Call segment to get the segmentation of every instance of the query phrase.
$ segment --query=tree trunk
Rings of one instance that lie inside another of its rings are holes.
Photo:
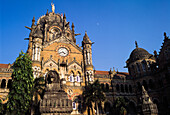
[[[96,103],[97,115],[99,115],[99,112],[98,103]]]

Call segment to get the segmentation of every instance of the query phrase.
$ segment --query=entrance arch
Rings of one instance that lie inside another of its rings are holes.
[[[60,81],[59,74],[55,71],[52,70],[48,72],[46,76],[46,82],[47,84],[56,83],[60,83]]]
[[[128,114],[131,115],[137,115],[136,112],[136,107],[134,102],[130,101],[128,105],[128,109],[127,107],[128,111]]]

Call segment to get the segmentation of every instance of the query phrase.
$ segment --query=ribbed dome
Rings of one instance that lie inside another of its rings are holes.
[[[146,49],[140,48],[136,47],[138,48],[136,48],[131,52],[130,57],[128,60],[129,64],[130,63],[134,62],[138,60],[147,59],[151,56],[153,56],[147,52],[149,51],[144,50]]]

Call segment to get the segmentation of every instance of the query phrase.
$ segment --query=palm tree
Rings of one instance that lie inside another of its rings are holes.
[[[39,112],[37,108],[38,108],[40,99],[42,99],[43,93],[45,86],[45,81],[43,77],[38,77],[40,78],[35,78],[33,84],[33,88],[32,92],[33,96],[32,99],[31,114],[38,114],[38,112]]]
[[[90,83],[86,86],[84,91],[83,94],[84,101],[85,103],[88,107],[88,109],[90,108],[92,109],[92,113],[93,113],[93,109],[94,107],[92,106],[94,102],[95,103],[97,111],[97,115],[99,115],[99,111],[98,106],[99,103],[105,100],[106,97],[105,96],[103,92],[102,87],[98,80],[95,81],[95,82],[91,84],[92,83]]]

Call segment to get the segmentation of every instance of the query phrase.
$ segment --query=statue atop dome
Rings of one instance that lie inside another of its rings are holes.
[[[52,8],[52,12],[55,13],[55,7],[53,3],[51,3]]]

